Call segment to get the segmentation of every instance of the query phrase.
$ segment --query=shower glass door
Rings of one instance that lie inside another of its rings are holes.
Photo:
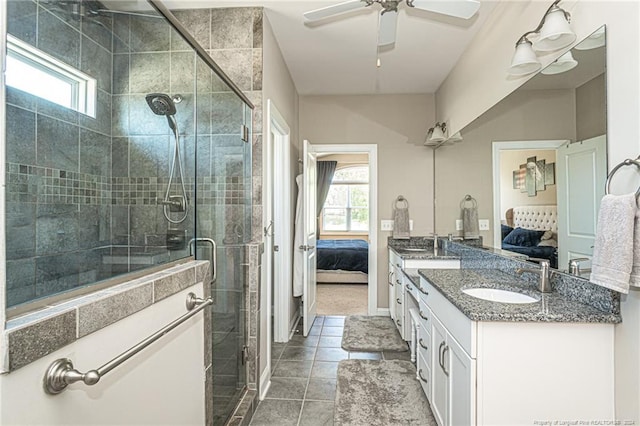
[[[196,191],[195,198],[197,204],[195,222],[196,237],[216,241],[215,279],[210,284],[214,301],[211,318],[212,367],[210,373],[213,377],[213,425],[224,424],[232,413],[246,385],[244,354],[247,333],[245,295],[246,280],[245,243],[249,241],[251,233],[251,138],[250,126],[243,132],[244,122],[250,122],[251,110],[200,59],[196,58],[196,120],[196,138],[189,143],[195,145]],[[197,245],[196,256],[200,259],[212,260],[211,245],[201,240]]]

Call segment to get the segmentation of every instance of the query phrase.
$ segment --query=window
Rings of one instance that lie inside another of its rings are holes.
[[[57,104],[80,112],[95,118],[96,92],[96,80],[91,77],[20,40],[7,34],[6,81],[7,85]]]
[[[322,231],[357,232],[367,232],[369,228],[369,170],[367,166],[359,166],[340,169],[335,172],[322,212]]]

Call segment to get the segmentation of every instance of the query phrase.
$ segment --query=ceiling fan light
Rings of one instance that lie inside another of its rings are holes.
[[[553,6],[544,18],[544,23],[539,32],[539,35],[533,46],[536,51],[554,51],[565,47],[576,41],[576,35],[570,28],[568,17],[565,11],[557,6]]]
[[[576,67],[578,63],[573,57],[571,51],[567,51],[555,61],[542,70],[541,73],[547,75],[552,75],[561,73],[566,72]]]
[[[537,71],[542,67],[532,47],[532,43],[524,36],[516,45],[516,47],[512,61],[508,71],[511,75],[517,76],[526,75]]]

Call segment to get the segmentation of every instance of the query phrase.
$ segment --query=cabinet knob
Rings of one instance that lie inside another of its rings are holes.
[[[419,375],[420,380],[421,380],[426,383],[428,383],[428,379],[425,379],[422,375],[422,369],[419,369],[418,375]]]
[[[396,300],[396,301],[398,304],[402,304],[402,303],[398,297]]]
[[[427,348],[428,350],[428,346],[424,345],[423,340],[421,337],[419,340],[419,344],[422,348],[426,350]]]
[[[422,319],[423,319],[428,321],[429,318],[424,316],[423,312],[420,309],[419,314]]]
[[[410,291],[412,290],[412,289],[411,285],[407,284],[406,283],[405,288]]]
[[[400,326],[401,326],[401,323],[399,319],[397,319],[396,322],[397,325]]]
[[[401,285],[400,281],[397,279],[395,280],[398,285]]]

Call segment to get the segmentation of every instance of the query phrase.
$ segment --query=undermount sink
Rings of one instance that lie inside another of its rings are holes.
[[[520,304],[533,303],[539,301],[539,299],[522,293],[512,291],[488,288],[470,288],[461,290],[466,294],[476,298],[496,302],[505,303]]]

